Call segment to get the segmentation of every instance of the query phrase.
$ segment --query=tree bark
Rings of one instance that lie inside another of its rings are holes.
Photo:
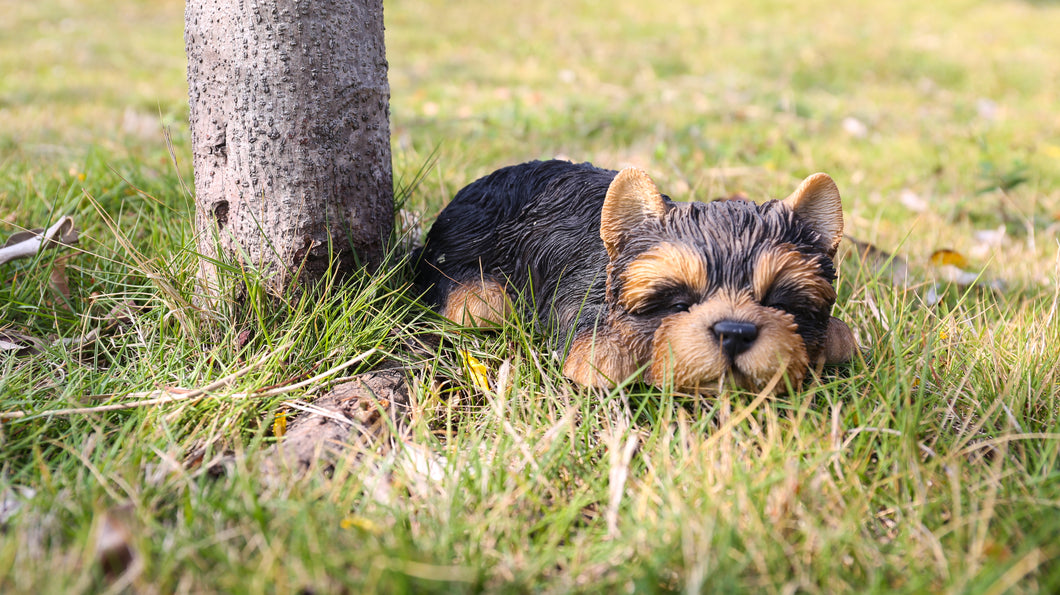
[[[383,257],[393,225],[393,195],[388,114],[389,92],[383,33],[382,0],[189,0],[186,7],[185,38],[187,56],[198,248],[203,256],[200,275],[210,297],[236,297],[220,295],[216,262],[231,262],[262,271],[268,292],[279,296],[298,283],[320,278],[334,258],[337,272],[348,272],[362,266],[375,267]]]

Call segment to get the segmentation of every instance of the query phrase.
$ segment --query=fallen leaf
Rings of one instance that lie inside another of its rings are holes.
[[[281,437],[286,434],[287,424],[286,414],[282,412],[275,414],[273,422],[273,433],[275,437]]]
[[[127,506],[104,511],[97,518],[97,529],[95,543],[95,554],[97,562],[108,576],[113,576],[123,574],[137,563],[138,556],[128,524],[131,511]]]
[[[236,351],[240,351],[248,344],[250,340],[253,336],[253,331],[250,329],[244,329],[238,333],[236,338],[234,347]]]
[[[960,287],[967,287],[983,277],[983,273],[966,270],[969,266],[968,260],[959,252],[948,249],[941,249],[934,252],[930,258],[931,264],[935,266],[935,277],[943,282],[955,284]]]
[[[0,329],[0,351],[14,351],[18,355],[32,355],[38,353],[47,346],[47,342],[41,339],[14,330],[9,328],[4,329]]]
[[[460,349],[458,352],[467,371],[472,384],[482,391],[490,391],[490,384],[488,378],[488,369],[478,359],[473,356],[466,350]]]
[[[31,230],[26,230],[14,233],[6,240],[2,247],[3,248],[7,248],[26,241],[35,239],[44,232],[44,228],[36,228]]]
[[[63,296],[66,300],[70,300],[71,294],[69,287],[68,278],[66,273],[67,261],[76,254],[70,254],[55,259],[49,273],[49,284],[51,288]]]
[[[100,333],[98,328],[96,328],[91,330],[86,334],[79,337],[70,337],[60,339],[56,342],[68,348],[72,351],[76,351],[84,348],[90,345],[99,339]]]
[[[981,277],[979,273],[964,270],[952,265],[944,265],[936,268],[936,277],[942,281],[954,284],[961,287],[969,286]]]
[[[988,277],[984,271],[977,271],[969,270],[970,264],[963,254],[954,250],[943,249],[934,251],[929,260],[934,267],[934,275],[936,282],[930,287],[925,295],[926,304],[933,306],[939,303],[945,294],[944,284],[951,284],[959,288],[964,288],[974,285],[995,291],[1000,291],[1004,289],[1004,284],[1001,280]]]
[[[967,259],[960,253],[956,251],[948,249],[941,249],[933,252],[930,258],[930,262],[937,267],[951,266],[963,269],[968,267]]]
[[[106,316],[102,320],[104,327],[109,327],[119,324],[128,324],[132,322],[137,312],[142,309],[134,300],[128,299],[119,302],[113,306]]]

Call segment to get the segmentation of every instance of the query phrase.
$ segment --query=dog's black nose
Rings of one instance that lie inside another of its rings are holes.
[[[712,331],[721,343],[722,349],[731,360],[747,350],[752,346],[758,335],[758,329],[755,324],[747,322],[727,320],[723,320],[713,324]]]

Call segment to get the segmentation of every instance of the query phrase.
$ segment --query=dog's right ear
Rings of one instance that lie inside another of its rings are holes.
[[[661,219],[667,210],[667,206],[653,181],[644,171],[634,168],[626,168],[618,173],[609,186],[602,209],[600,225],[600,235],[607,250],[610,259],[614,260],[631,231],[640,223],[650,218]]]
[[[824,173],[816,173],[806,178],[794,192],[782,201],[805,223],[820,234],[822,239],[829,248],[829,256],[834,256],[843,234],[843,220],[842,203],[839,191],[833,179]]]

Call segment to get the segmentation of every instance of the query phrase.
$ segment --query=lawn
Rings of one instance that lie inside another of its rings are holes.
[[[495,333],[460,332],[417,304],[401,261],[321,295],[276,302],[263,296],[252,271],[231,271],[250,288],[246,308],[204,312],[195,301],[192,178],[180,1],[0,1],[0,239],[71,216],[81,231],[78,245],[0,267],[0,593],[100,592],[653,591],[1034,593],[1060,591],[1060,41],[1060,4],[1048,1],[736,2],[516,2],[397,0],[386,5],[395,183],[404,207],[428,224],[459,187],[503,165],[555,155],[612,168],[640,166],[675,200],[709,199],[741,192],[757,200],[782,197],[815,170],[833,175],[843,195],[847,233],[869,256],[843,251],[837,311],[861,339],[865,355],[796,394],[777,397],[736,392],[700,399],[637,385],[606,392],[580,388],[561,378],[558,356],[517,319]],[[401,439],[355,445],[332,473],[276,473],[271,452],[286,419],[338,381],[384,363],[407,365],[413,407]],[[104,412],[102,407],[212,386],[205,396]],[[425,356],[419,347],[441,333],[448,340]],[[6,347],[34,339],[36,350]],[[299,389],[263,392],[315,379]]]

